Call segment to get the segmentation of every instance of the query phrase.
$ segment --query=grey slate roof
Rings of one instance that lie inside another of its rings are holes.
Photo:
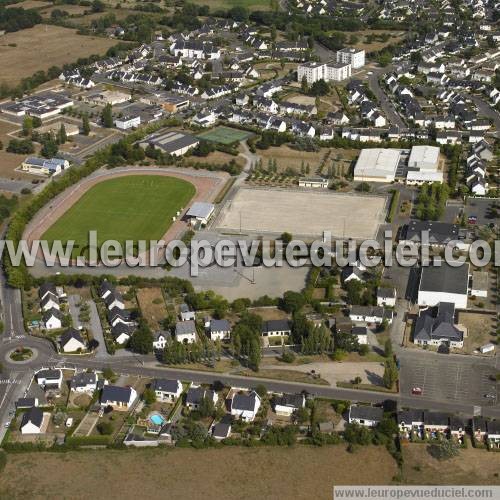
[[[423,231],[429,231],[429,243],[432,244],[446,245],[450,241],[459,239],[459,225],[442,222],[430,221],[419,221],[415,220],[409,222],[405,229],[405,239],[413,242],[420,243],[421,241]]]
[[[223,438],[227,438],[230,434],[231,428],[231,423],[220,422],[214,425],[212,433],[213,437]]]
[[[171,393],[177,393],[178,386],[179,382],[177,380],[163,379],[156,379],[151,383],[151,388],[156,391]]]
[[[196,334],[196,326],[194,321],[193,320],[190,320],[186,321],[176,322],[176,330],[175,334],[178,335]]]
[[[378,407],[368,406],[360,406],[352,405],[350,408],[350,417],[357,419],[378,421],[382,420],[383,414],[383,409]]]
[[[230,331],[231,327],[229,321],[225,319],[211,319],[210,324],[210,330],[211,332],[224,331]]]
[[[71,339],[75,339],[83,344],[85,344],[84,340],[81,335],[79,331],[73,328],[69,328],[61,335],[60,340],[60,342],[62,346],[66,345]]]
[[[40,428],[43,421],[43,414],[42,410],[37,407],[32,406],[28,411],[23,414],[21,426],[22,427],[31,422],[31,423]]]
[[[97,384],[97,377],[96,373],[92,372],[81,372],[77,373],[72,377],[70,386],[74,389],[80,387],[84,387],[90,384]]]
[[[424,425],[430,425],[449,426],[449,415],[445,413],[439,412],[435,412],[426,411],[424,414]]]
[[[282,396],[275,398],[274,403],[278,405],[290,407],[296,409],[303,408],[305,399],[303,394],[283,394]]]
[[[441,292],[459,294],[467,294],[469,269],[468,263],[458,267],[452,267],[443,262],[441,266],[437,267],[432,265],[428,267],[423,267],[420,282],[419,290],[425,291]]]
[[[265,321],[262,326],[262,333],[267,333],[277,331],[290,331],[290,325],[288,320],[268,320],[270,321]]]
[[[403,410],[399,411],[397,415],[397,419],[399,424],[403,423],[407,425],[413,424],[415,422],[423,422],[423,411],[414,409],[410,409],[408,410]]]
[[[45,370],[40,370],[37,374],[37,379],[43,378],[49,380],[59,380],[61,376],[61,371],[57,369],[43,369]]]
[[[250,394],[240,393],[235,394],[232,401],[231,407],[234,409],[244,411],[253,411],[255,407],[255,401],[258,396],[253,390]]]
[[[463,341],[463,333],[454,326],[455,307],[453,303],[442,302],[438,305],[436,317],[433,315],[434,309],[427,309],[421,312],[418,318],[415,326],[414,335],[415,340],[427,341],[435,339],[438,340],[443,338],[452,341]]]
[[[128,403],[130,401],[131,391],[130,387],[122,387],[110,385],[104,385],[101,396],[101,402],[105,402],[109,401],[114,402]]]
[[[196,405],[200,404],[202,400],[206,397],[211,398],[213,395],[213,391],[209,390],[206,390],[202,387],[193,387],[188,390],[186,397],[186,404],[191,404]]]

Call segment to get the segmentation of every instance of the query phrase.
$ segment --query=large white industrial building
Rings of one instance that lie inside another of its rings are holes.
[[[399,181],[405,179],[407,184],[421,184],[427,182],[443,182],[443,171],[439,169],[439,157],[440,151],[438,147],[428,146],[413,146],[411,150],[389,149],[375,148],[362,150],[354,169],[354,181],[379,182],[393,182],[397,177]]]
[[[402,152],[400,149],[393,149],[371,148],[369,149],[362,149],[354,170],[354,180],[364,182],[390,182],[394,181]]]

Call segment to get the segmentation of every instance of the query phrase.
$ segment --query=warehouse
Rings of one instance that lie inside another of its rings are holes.
[[[162,150],[164,152],[173,156],[181,156],[187,153],[191,148],[195,148],[199,143],[199,140],[195,137],[191,135],[176,131],[163,131],[151,135],[145,138],[140,144],[141,147],[145,148],[149,146]]]
[[[371,149],[363,149],[361,152],[354,169],[354,180],[364,182],[390,182],[394,181],[402,153],[400,149],[389,149],[373,148]]]
[[[453,267],[443,263],[441,266],[432,266],[422,268],[421,277],[418,292],[418,306],[435,306],[442,302],[453,303],[457,309],[467,309],[467,303],[469,276],[469,264],[464,264],[458,267]]]
[[[412,169],[417,169],[420,171],[435,171],[438,169],[440,149],[438,147],[423,145],[425,146],[413,146],[411,150],[410,156],[408,162],[408,167]]]

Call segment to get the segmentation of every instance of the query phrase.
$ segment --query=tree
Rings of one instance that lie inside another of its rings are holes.
[[[262,352],[260,339],[257,336],[251,339],[249,346],[248,359],[249,365],[254,371],[258,371],[262,357]]]
[[[387,339],[384,345],[384,354],[387,358],[391,357],[393,353],[392,344],[390,339]]]
[[[459,446],[456,442],[451,439],[444,439],[437,443],[431,445],[428,449],[429,454],[435,458],[439,460],[447,460],[453,458],[459,454]]]
[[[111,104],[108,103],[104,108],[101,114],[102,123],[105,128],[112,128],[113,126],[113,121],[112,108]]]
[[[283,296],[281,303],[283,309],[287,312],[293,313],[299,311],[305,304],[305,298],[303,294],[298,292],[290,291],[286,291]]]
[[[255,391],[259,396],[261,399],[265,397],[267,394],[267,388],[262,384],[260,384],[256,386]]]
[[[57,140],[59,144],[65,144],[67,140],[67,135],[64,123],[61,123],[60,129],[59,129],[57,137]]]
[[[84,113],[83,117],[82,118],[82,133],[84,136],[88,136],[90,132],[90,125],[89,120],[88,113]]]
[[[201,401],[198,408],[198,411],[201,417],[204,418],[213,416],[215,411],[215,406],[212,399],[209,397],[205,396]]]
[[[384,386],[388,389],[393,389],[394,385],[398,379],[398,372],[396,364],[392,357],[385,361],[384,366],[384,371],[383,378]]]
[[[152,347],[153,337],[150,329],[145,322],[142,322],[138,329],[132,336],[130,340],[130,348],[135,352],[141,354],[147,354],[152,351]]]
[[[324,79],[320,79],[320,80],[314,82],[309,90],[309,94],[313,96],[319,96],[326,95],[330,92],[330,88],[328,84]]]
[[[156,402],[156,395],[155,391],[151,388],[146,388],[143,393],[143,399],[147,405],[150,405]]]
[[[355,189],[356,191],[361,192],[369,192],[371,189],[371,185],[366,182],[362,182],[356,186]]]
[[[33,120],[31,116],[28,115],[24,117],[22,127],[22,132],[23,136],[27,137],[31,136],[31,135],[33,128]]]
[[[301,91],[305,94],[307,94],[309,89],[307,79],[305,75],[304,75],[301,81]]]
[[[93,0],[91,8],[92,8],[92,12],[97,13],[99,13],[104,12],[105,8],[105,4],[100,0]]]
[[[48,158],[52,158],[57,155],[58,151],[58,145],[56,141],[52,135],[48,134],[42,141],[42,148],[40,152],[43,157]]]
[[[30,154],[34,152],[34,146],[31,140],[26,139],[20,140],[22,139],[12,139],[9,143],[6,150],[9,152],[19,154]]]
[[[107,421],[103,421],[97,424],[97,429],[101,435],[111,435],[113,432],[113,426],[111,422]]]

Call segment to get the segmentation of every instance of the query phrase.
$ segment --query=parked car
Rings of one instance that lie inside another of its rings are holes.
[[[413,396],[414,395],[422,395],[423,392],[421,388],[419,387],[413,387],[411,392]]]

